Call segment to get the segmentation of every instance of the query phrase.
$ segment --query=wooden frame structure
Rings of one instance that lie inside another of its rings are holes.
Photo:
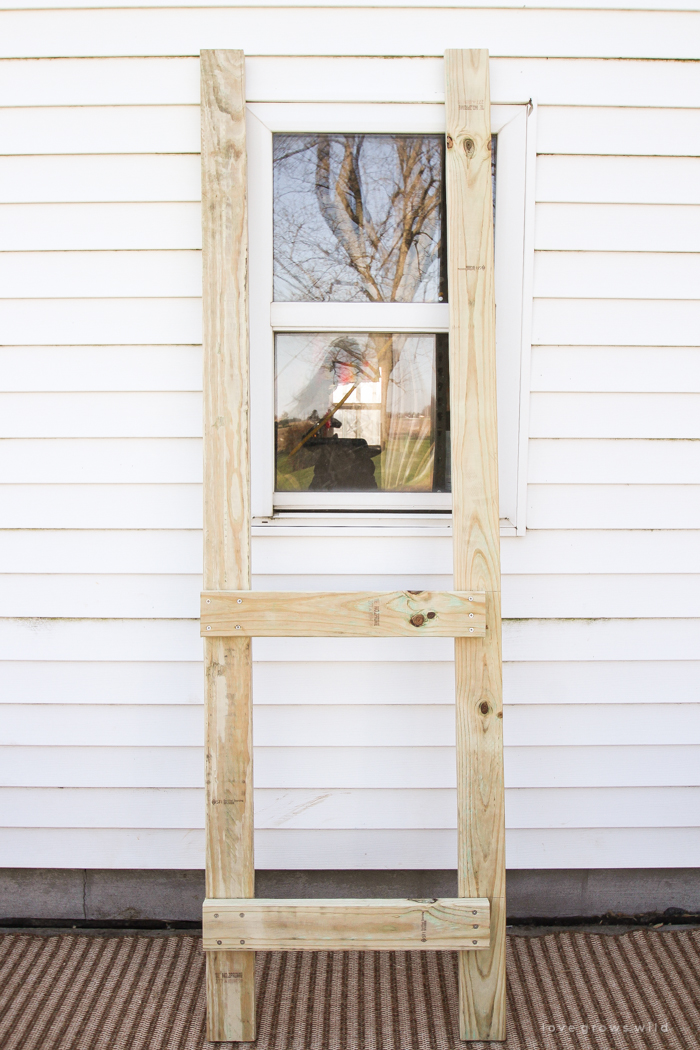
[[[239,50],[202,51],[202,161],[204,301],[204,587],[201,624],[205,651],[206,696],[206,894],[203,922],[207,967],[208,1038],[213,1041],[248,1041],[255,1038],[254,955],[255,949],[460,949],[460,1031],[466,1040],[505,1039],[505,887],[499,538],[496,403],[495,324],[488,53],[482,50],[446,51],[446,151],[454,563],[455,592],[434,593],[279,594],[251,591],[247,278],[247,233],[244,56]],[[251,636],[385,636],[417,634],[455,637],[458,795],[458,898],[437,900],[254,900],[251,669]]]

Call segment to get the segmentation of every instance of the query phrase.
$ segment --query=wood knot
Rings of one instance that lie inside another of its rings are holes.
[[[474,155],[476,148],[474,140],[470,138],[466,138],[463,143],[464,149],[468,157],[470,158]]]
[[[487,715],[490,709],[487,701],[482,701],[479,706],[480,711],[483,715]]]
[[[418,627],[422,626],[425,621],[425,617],[421,614],[417,613],[410,618],[410,622],[413,626]]]
[[[446,137],[446,143],[447,149],[449,149],[453,148],[453,140],[451,136],[452,135],[447,134]]]

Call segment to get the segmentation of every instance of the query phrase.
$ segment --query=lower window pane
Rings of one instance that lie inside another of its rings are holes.
[[[450,492],[449,445],[449,400],[447,335],[352,333],[279,333],[276,337],[276,491],[323,491]]]

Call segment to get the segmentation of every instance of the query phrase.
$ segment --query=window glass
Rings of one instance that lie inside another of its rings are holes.
[[[450,489],[447,337],[438,335],[367,333],[277,333],[276,340],[276,487],[278,491],[347,491],[444,492]]]
[[[275,134],[274,139],[274,301],[394,302],[398,303],[446,301],[444,178],[444,136],[437,135],[321,134]]]

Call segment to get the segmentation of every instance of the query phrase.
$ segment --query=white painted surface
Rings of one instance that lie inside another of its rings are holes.
[[[0,204],[0,248],[9,251],[62,251],[201,249],[201,208],[199,203],[164,203],[156,201],[147,203],[72,203]]]
[[[697,204],[669,206],[656,204],[618,203],[539,203],[536,208],[536,246],[538,250],[569,251],[696,252],[700,237],[700,208]]]
[[[0,77],[0,375],[3,439],[0,443],[0,865],[195,868],[203,865],[201,644],[196,621],[201,561],[201,411],[198,49],[233,41],[247,49],[248,99],[283,120],[285,100],[315,105],[316,123],[363,112],[376,123],[388,119],[366,103],[395,103],[408,121],[414,103],[440,120],[443,48],[456,40],[492,49],[492,100],[502,105],[538,102],[536,185],[527,185],[535,220],[534,323],[529,414],[514,422],[529,435],[527,535],[502,539],[508,862],[511,867],[697,866],[700,723],[700,432],[700,196],[700,71],[696,62],[642,60],[693,57],[698,12],[509,5],[393,12],[368,6],[361,17],[327,1],[315,11],[313,33],[291,7],[187,8],[1,10]],[[451,641],[263,639],[255,641],[257,865],[272,868],[445,868],[456,864]],[[449,524],[443,519],[308,519],[254,528],[253,567],[255,588],[449,587],[452,562]],[[309,49],[318,55],[357,51],[425,58],[300,58]]]
[[[457,855],[456,832],[448,829],[260,830],[255,833],[256,866],[261,869],[323,870],[392,869],[454,869]],[[51,856],[54,867],[184,869],[201,867],[204,848],[204,832],[197,829],[160,829],[0,828],[0,862],[5,866],[43,867],[47,856]],[[654,867],[662,855],[665,867],[694,867],[700,847],[700,838],[695,827],[669,828],[646,827],[642,828],[550,829],[509,829],[506,834],[506,864],[512,868],[585,868],[594,855],[600,868]]]
[[[413,3],[397,13],[397,3],[358,16],[354,9],[317,7],[312,24],[284,3],[271,15],[255,6],[216,8],[109,10],[8,10],[0,16],[1,57],[108,56],[196,56],[202,48],[234,40],[250,55],[333,55],[442,56],[446,42],[461,42],[488,47],[494,56],[580,57],[696,59],[697,11],[656,11],[569,9],[524,9],[427,7],[416,7]]]

